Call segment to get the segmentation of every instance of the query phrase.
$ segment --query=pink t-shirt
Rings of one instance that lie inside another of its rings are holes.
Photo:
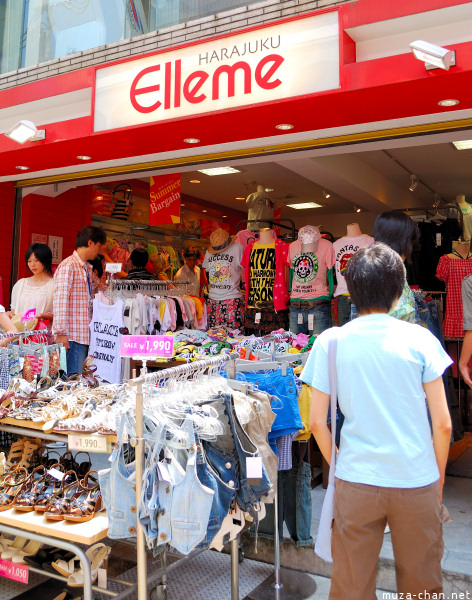
[[[370,247],[374,242],[373,237],[363,234],[356,237],[343,237],[335,241],[333,247],[334,245],[337,286],[333,297],[348,293],[348,291],[344,276],[344,272],[348,262],[352,255],[360,249]]]
[[[290,299],[315,299],[323,296],[330,297],[330,292],[327,277],[327,271],[333,268],[334,264],[334,253],[333,244],[328,240],[321,238],[318,243],[318,247],[315,253],[311,252],[302,252],[301,247],[301,241],[297,240],[290,244],[287,258],[287,262],[292,271],[292,290],[290,294]]]

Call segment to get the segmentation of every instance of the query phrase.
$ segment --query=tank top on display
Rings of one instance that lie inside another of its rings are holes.
[[[124,327],[123,318],[123,301],[119,300],[111,305],[104,304],[99,298],[95,298],[93,302],[93,314],[90,326],[91,339],[89,353],[94,359],[94,363],[97,367],[97,375],[112,383],[119,383],[121,380],[121,365],[120,354],[121,336],[120,329]]]

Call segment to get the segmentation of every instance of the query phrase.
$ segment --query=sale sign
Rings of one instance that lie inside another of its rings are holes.
[[[25,584],[29,583],[28,582],[28,572],[29,574],[28,566],[14,563],[8,560],[4,560],[0,559],[0,576],[15,581]]]
[[[172,358],[173,354],[173,346],[174,338],[171,336],[141,336],[127,335],[122,337],[120,354],[122,357],[137,356],[149,356],[149,358]]]
[[[153,225],[176,224],[180,223],[181,187],[181,177],[179,173],[178,174],[166,175],[150,178],[150,202],[149,225]]]

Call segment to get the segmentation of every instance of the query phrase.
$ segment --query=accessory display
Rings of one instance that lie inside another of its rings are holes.
[[[231,236],[225,229],[220,228],[211,233],[210,238],[210,248],[208,248],[208,252],[212,254],[216,254],[228,248],[233,244],[235,240],[235,236]]]

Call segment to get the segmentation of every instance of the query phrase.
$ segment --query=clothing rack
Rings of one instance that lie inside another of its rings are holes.
[[[456,204],[452,203],[448,203],[437,207],[436,211],[450,208],[457,211],[458,215],[458,219],[460,224],[461,236],[461,240],[465,242],[464,233],[464,221],[463,214],[460,208]],[[421,211],[426,213],[430,211],[430,209],[426,207],[414,207],[412,208],[407,208],[395,209],[398,211],[404,212],[417,211]]]
[[[128,279],[115,280],[111,279],[109,285],[105,293],[112,299],[115,297],[115,293],[119,292],[120,296],[132,297],[139,293],[143,293],[146,295],[165,292],[166,296],[179,296],[189,294],[189,289],[191,282],[187,281],[155,280],[136,280]]]
[[[211,372],[219,372],[225,363],[230,360],[230,355],[224,354],[216,357],[201,360],[151,373],[145,373],[128,381],[130,385],[137,386],[136,403],[136,446],[135,450],[136,470],[136,501],[138,506],[140,501],[144,468],[143,401],[142,384],[158,384],[166,380],[201,372],[202,374],[207,370]],[[137,571],[138,575],[137,588],[137,600],[147,600],[147,577],[145,541],[144,532],[137,518]],[[239,536],[231,541],[231,600],[239,600]],[[162,579],[164,589],[166,585],[166,563],[164,550],[163,571]],[[143,360],[143,371],[147,369]]]

